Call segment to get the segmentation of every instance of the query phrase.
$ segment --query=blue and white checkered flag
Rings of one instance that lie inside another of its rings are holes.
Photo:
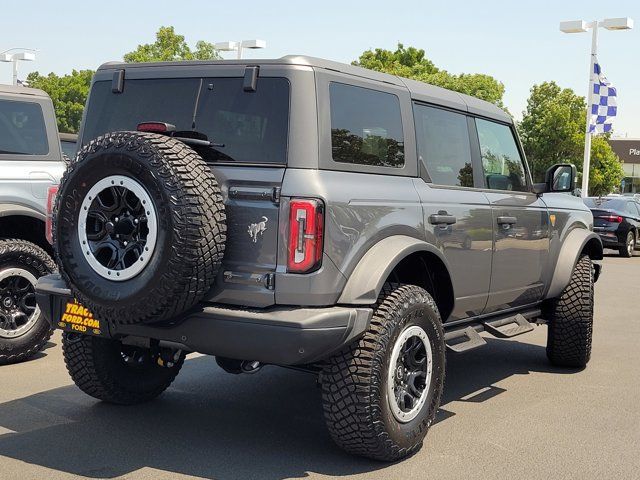
[[[602,73],[597,58],[594,58],[594,68],[591,77],[591,93],[590,104],[591,112],[588,132],[594,134],[611,132],[613,120],[617,113],[617,91]]]

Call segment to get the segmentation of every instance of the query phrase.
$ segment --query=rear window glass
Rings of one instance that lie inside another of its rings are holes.
[[[194,130],[206,135],[211,142],[222,145],[205,154],[205,160],[251,163],[286,163],[289,107],[289,81],[283,78],[259,78],[256,92],[246,92],[243,88],[243,78],[231,78],[126,80],[123,93],[112,94],[110,81],[96,82],[92,90],[83,135],[83,143],[107,132],[119,130],[135,130],[139,123],[149,121],[165,122],[175,125],[176,130]]]
[[[404,164],[404,143],[399,99],[396,95],[365,88],[331,82],[330,89],[331,128],[332,156],[334,161],[338,162],[376,166],[401,168]]]
[[[49,150],[42,108],[39,104],[31,102],[0,100],[0,154],[35,155],[47,155]]]
[[[614,199],[608,198],[602,197],[604,198],[585,198],[584,201],[585,205],[590,208],[594,208],[616,210],[625,211],[625,201],[620,199]]]
[[[69,158],[71,159],[75,157],[77,150],[77,146],[76,142],[66,141],[62,140],[64,141],[61,141],[61,145],[63,153]]]

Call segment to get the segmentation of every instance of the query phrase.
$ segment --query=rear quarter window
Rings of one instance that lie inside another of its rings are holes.
[[[38,103],[6,100],[0,100],[0,154],[33,155],[47,155],[49,151],[48,141],[42,108]]]
[[[332,82],[329,87],[330,97],[332,158],[336,162],[385,167],[402,168],[405,162],[403,131],[399,98],[394,94],[361,87]]]

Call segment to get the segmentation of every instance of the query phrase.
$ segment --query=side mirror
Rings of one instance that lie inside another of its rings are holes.
[[[546,171],[545,178],[545,183],[534,184],[534,193],[541,194],[545,192],[573,192],[575,188],[575,184],[577,177],[577,170],[575,166],[571,164],[555,164]]]

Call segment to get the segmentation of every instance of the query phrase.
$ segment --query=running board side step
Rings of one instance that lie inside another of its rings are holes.
[[[534,330],[534,326],[521,314],[517,314],[513,316],[493,321],[483,322],[483,325],[486,332],[498,338],[511,338]]]
[[[486,345],[485,339],[481,337],[476,329],[472,326],[465,327],[467,328],[445,333],[445,343],[448,348],[457,353],[463,353],[481,346]]]
[[[448,330],[445,323],[445,344],[447,348],[457,353],[463,353],[484,345],[488,342],[479,333],[484,331],[498,338],[509,338],[532,331],[535,324],[544,322],[541,318],[542,313],[540,309],[532,309],[518,313],[485,320],[479,319],[469,324]]]

